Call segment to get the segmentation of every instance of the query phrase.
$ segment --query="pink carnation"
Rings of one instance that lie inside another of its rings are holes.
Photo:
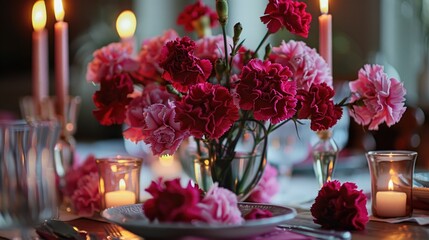
[[[141,49],[139,55],[140,68],[138,70],[143,79],[143,82],[163,81],[161,77],[163,70],[159,65],[161,57],[162,49],[166,43],[177,38],[178,34],[173,30],[167,30],[163,35],[144,40],[141,46]]]
[[[201,17],[205,16],[209,17],[210,21],[210,25],[211,27],[215,27],[218,23],[217,18],[217,13],[213,11],[210,7],[204,4],[201,0],[197,0],[194,4],[189,5],[182,11],[178,17],[177,22],[178,25],[183,25],[186,31],[190,32],[194,30],[194,22],[199,20]]]
[[[279,184],[277,179],[278,173],[277,169],[269,164],[267,164],[261,179],[257,185],[246,200],[253,202],[266,203],[270,202],[270,201],[274,195],[278,192],[279,188]]]
[[[232,95],[225,86],[215,85],[205,82],[191,86],[189,90],[189,94],[185,96],[178,102],[176,102],[176,120],[182,122],[182,127],[189,130],[194,137],[201,138],[204,136],[207,138],[216,139],[222,136],[232,125],[239,117],[238,109],[234,102]]]
[[[92,172],[80,178],[77,184],[77,188],[74,192],[71,198],[73,208],[76,213],[81,216],[91,216],[100,211],[101,209],[100,203],[101,199],[99,192],[99,176],[97,172]]]
[[[112,43],[100,49],[95,51],[93,55],[94,59],[88,64],[86,77],[87,81],[97,83],[113,77],[115,75],[120,74],[126,72],[132,72],[137,70],[139,66],[138,62],[132,58],[132,54],[133,50],[131,45],[122,43]]]
[[[196,43],[186,36],[183,38],[168,42],[164,47],[162,51],[162,56],[160,61],[160,65],[164,70],[162,77],[166,80],[172,83],[172,84],[179,92],[187,92],[190,86],[204,82],[211,76],[212,66],[209,60],[204,59],[200,59],[193,55]]]
[[[360,68],[358,79],[349,83],[352,94],[351,103],[355,102],[359,100],[363,101],[363,106],[360,104],[351,108],[349,112],[358,124],[365,125],[369,125],[369,130],[378,130],[378,126],[384,122],[386,122],[387,126],[391,126],[399,121],[406,109],[404,105],[406,91],[402,83],[398,80],[394,78],[389,79],[382,66],[378,65],[365,65],[361,70]]]
[[[292,78],[296,83],[298,89],[308,90],[312,84],[320,84],[324,82],[328,85],[332,87],[332,77],[330,68],[324,59],[319,55],[315,49],[311,49],[303,42],[290,40],[288,43],[282,42],[279,47],[273,47],[269,58],[272,62],[279,63],[283,66],[287,66],[292,72]]]
[[[136,142],[143,139],[146,144],[150,144],[154,155],[165,154],[174,154],[181,142],[189,136],[187,130],[182,130],[180,123],[175,120],[175,116],[176,114],[174,106],[171,104],[164,105],[164,104],[157,103],[146,108],[143,113],[144,123],[142,128],[136,129],[129,131],[128,130],[123,133],[126,138]]]
[[[219,223],[226,224],[239,224],[244,221],[241,216],[241,212],[238,207],[237,202],[237,196],[232,192],[227,189],[219,187],[216,182],[208,191],[205,196],[202,200],[198,205],[201,209],[201,215],[202,221],[211,224]]]
[[[243,68],[239,77],[240,79],[236,87],[236,91],[239,97],[239,105],[244,110],[250,110],[254,112],[254,118],[257,120],[270,120],[272,124],[275,124],[292,117],[295,113],[296,101],[295,97],[296,93],[296,87],[295,82],[289,80],[292,74],[287,66],[284,67],[279,64],[268,61],[264,61],[257,59],[253,59]]]
[[[270,33],[274,33],[284,27],[292,33],[303,37],[307,37],[309,32],[310,25],[312,17],[306,10],[307,5],[303,2],[296,1],[292,0],[270,0],[266,8],[264,13],[265,15],[261,17],[261,21],[265,24],[267,24],[267,27]]]
[[[96,163],[95,156],[93,155],[89,155],[81,165],[77,166],[72,169],[68,169],[65,176],[65,187],[63,190],[64,195],[67,196],[72,196],[74,191],[76,190],[78,186],[78,182],[82,177],[91,173],[97,173],[98,169]]]

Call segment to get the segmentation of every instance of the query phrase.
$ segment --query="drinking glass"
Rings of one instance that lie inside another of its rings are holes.
[[[54,147],[58,139],[60,126],[56,121],[37,121],[27,122],[19,120],[20,121],[0,121],[0,229],[4,230],[15,229],[20,229],[21,233],[21,239],[30,239],[29,229],[39,224],[45,220],[55,217],[57,213],[57,205],[55,173],[55,168],[53,159]]]

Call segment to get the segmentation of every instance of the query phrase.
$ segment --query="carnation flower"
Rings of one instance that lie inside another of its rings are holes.
[[[201,209],[201,215],[202,221],[211,224],[215,223],[232,224],[239,224],[243,222],[243,218],[241,216],[241,212],[237,206],[237,196],[232,192],[227,189],[218,187],[218,183],[214,183],[216,184],[212,185],[202,200],[198,205]]]
[[[239,78],[240,80],[235,88],[239,98],[239,105],[244,110],[252,110],[254,113],[254,118],[257,120],[270,120],[272,124],[275,124],[292,117],[295,113],[296,101],[295,97],[296,93],[296,86],[294,82],[289,80],[291,73],[288,67],[284,67],[279,64],[269,62],[257,59],[253,59],[243,68]]]
[[[74,191],[78,188],[78,181],[83,177],[91,173],[97,173],[98,169],[96,163],[95,156],[93,155],[89,155],[82,164],[73,168],[68,170],[65,175],[65,187],[63,190],[63,194],[66,196],[72,196]]]
[[[140,66],[138,72],[141,76],[141,80],[143,83],[160,82],[166,82],[161,77],[163,70],[159,65],[160,60],[163,47],[166,43],[175,39],[179,36],[174,30],[167,30],[163,35],[144,40],[141,46],[138,59]]]
[[[88,64],[86,78],[89,82],[99,83],[107,79],[113,78],[116,75],[126,72],[131,72],[136,71],[139,67],[139,63],[132,58],[132,54],[133,50],[131,45],[122,43],[112,43],[96,51],[95,51],[93,55],[94,59]]]
[[[99,193],[99,176],[97,172],[91,172],[78,180],[76,189],[71,197],[73,209],[78,215],[83,216],[92,216],[101,210],[101,197]]]
[[[184,189],[180,183],[180,179],[176,179],[163,182],[161,179],[157,182],[152,182],[149,187],[144,189],[153,196],[143,204],[143,210],[145,215],[149,220],[154,221],[155,219],[161,222],[189,222],[201,219],[201,210],[198,205],[202,198],[202,192],[198,187],[198,185],[192,186],[190,181]]]
[[[279,184],[277,178],[278,174],[277,169],[269,164],[267,164],[261,179],[257,185],[252,191],[247,200],[253,202],[266,203],[270,202],[271,198],[278,192],[279,188]]]
[[[190,87],[189,94],[183,97],[180,101],[176,103],[176,120],[181,122],[184,129],[188,129],[193,136],[200,138],[204,137],[215,139],[223,135],[232,125],[239,118],[238,109],[235,105],[231,93],[225,87],[208,83],[200,83]]]
[[[95,118],[103,125],[122,124],[125,119],[126,107],[132,99],[127,96],[133,92],[133,83],[131,79],[128,74],[120,74],[100,83],[100,90],[95,92],[93,96],[93,101],[97,109],[93,111]]]
[[[311,123],[310,128],[314,131],[326,130],[335,125],[342,115],[342,107],[335,105],[332,99],[334,95],[333,89],[329,87],[326,83],[320,84],[313,84],[308,92],[302,89],[298,90],[297,97],[299,104],[298,109],[298,119],[310,119]]]
[[[142,121],[143,126],[136,129],[132,127],[131,130],[127,130],[123,133],[126,138],[133,141],[144,140],[145,143],[151,145],[151,148],[154,155],[169,154],[174,154],[181,142],[189,136],[188,131],[182,129],[179,122],[175,120],[176,113],[173,104],[167,104],[166,105],[157,103],[150,106],[145,109],[144,110]]]
[[[314,222],[321,225],[322,228],[333,229],[363,230],[368,220],[368,213],[366,207],[366,197],[362,192],[362,190],[358,191],[356,184],[347,182],[341,185],[337,180],[328,182],[322,187],[317,196],[314,203],[311,208],[311,213],[314,218]]]
[[[312,84],[321,84],[323,82],[332,87],[332,77],[330,68],[326,62],[316,51],[317,50],[309,48],[303,41],[297,41],[291,40],[285,44],[284,40],[279,47],[273,47],[272,52],[269,56],[269,58],[272,62],[279,63],[283,66],[287,66],[292,72],[292,78],[296,83],[298,89],[308,90]]]
[[[378,126],[385,121],[388,127],[398,122],[407,108],[404,106],[406,90],[401,82],[394,78],[389,79],[386,73],[384,73],[384,67],[379,65],[365,65],[361,70],[360,68],[358,79],[349,83],[352,94],[351,103],[362,101],[363,105],[354,106],[349,110],[350,114],[358,124],[365,125],[369,125],[369,130],[378,130]]]
[[[164,79],[172,83],[177,90],[182,92],[186,92],[190,86],[204,82],[211,76],[212,66],[209,60],[196,58],[193,54],[195,47],[195,43],[188,37],[183,37],[182,39],[178,39],[169,42],[164,46],[161,59],[160,66],[165,70],[162,76]]]
[[[201,0],[197,0],[194,4],[189,5],[182,11],[178,17],[177,22],[178,25],[183,25],[186,31],[191,32],[195,30],[195,22],[200,20],[201,17],[206,16],[210,19],[210,27],[214,27],[218,24],[217,19],[218,18],[216,12],[212,10],[209,6],[205,5]]]
[[[266,8],[264,13],[265,15],[261,17],[261,21],[266,24],[269,32],[274,33],[284,27],[289,31],[294,34],[304,37],[308,37],[310,25],[312,18],[311,14],[306,12],[306,4],[302,2],[291,0],[269,0],[269,3]]]

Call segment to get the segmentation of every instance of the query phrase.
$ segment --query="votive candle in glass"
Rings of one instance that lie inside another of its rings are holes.
[[[101,197],[103,209],[107,208],[137,203],[140,197],[140,171],[143,160],[140,158],[116,156],[118,157],[102,158],[96,160],[100,178],[99,181],[99,190]]]
[[[372,205],[372,213],[375,217],[386,218],[411,216],[413,211],[412,200],[412,194],[414,167],[417,156],[417,152],[411,151],[404,151],[396,150],[394,151],[371,151],[366,154],[366,157],[368,162],[371,179]]]

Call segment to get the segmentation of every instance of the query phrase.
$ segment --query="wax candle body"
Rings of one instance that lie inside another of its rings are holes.
[[[107,192],[105,195],[105,204],[106,208],[130,204],[134,204],[136,201],[136,197],[135,193],[130,191],[124,190],[121,190],[117,191]]]
[[[35,101],[40,102],[44,98],[48,96],[48,42],[47,29],[42,30],[34,31],[32,36],[33,44],[33,57],[32,61],[33,67],[33,84],[32,88],[33,92],[33,97]]]
[[[67,97],[68,97],[69,77],[69,71],[68,48],[68,23],[60,21],[55,24],[55,77],[56,89],[57,105],[59,113],[64,116],[64,109]]]
[[[376,195],[376,210],[377,216],[384,217],[398,217],[405,216],[406,214],[406,203],[407,197],[406,193],[393,191],[379,191]]]
[[[331,73],[332,71],[332,16],[329,14],[322,14],[319,18],[319,50],[320,54],[325,60],[331,69]]]

